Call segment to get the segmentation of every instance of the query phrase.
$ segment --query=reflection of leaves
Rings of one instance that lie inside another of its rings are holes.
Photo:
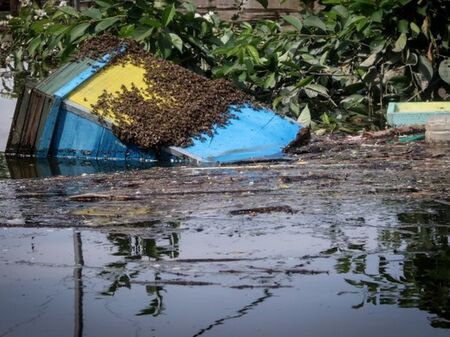
[[[154,298],[150,303],[148,307],[141,310],[140,309],[139,313],[135,315],[138,316],[151,315],[155,317],[159,315],[160,314],[161,304],[161,303],[158,298]]]
[[[450,248],[448,244],[448,237],[450,233],[450,228],[442,226],[423,226],[447,221],[448,211],[442,210],[440,206],[427,204],[427,212],[416,212],[399,214],[399,221],[406,225],[393,229],[381,231],[379,240],[384,248],[407,246],[406,251],[410,251],[401,261],[388,259],[384,256],[379,256],[378,263],[378,273],[374,275],[366,274],[365,255],[342,257],[335,268],[338,272],[345,268],[354,275],[359,273],[364,275],[363,279],[346,278],[345,282],[359,290],[364,300],[352,307],[359,308],[365,303],[395,305],[404,308],[420,308],[436,315],[432,320],[432,326],[450,328],[450,314],[448,310],[450,303],[448,292],[450,288]]]
[[[163,288],[158,286],[157,287],[151,286],[147,286],[146,289],[147,293],[155,296],[150,302],[149,306],[143,309],[137,314],[135,315],[140,316],[147,315],[151,315],[155,317],[159,315],[163,310],[163,295],[162,297],[161,293],[163,290]]]
[[[362,302],[356,305],[352,305],[353,310],[354,309],[358,309],[363,307],[364,305],[364,299]]]
[[[337,262],[335,268],[338,273],[347,273],[350,271],[351,267],[351,256],[344,256],[339,258],[338,257]]]
[[[348,244],[348,249],[353,250],[359,250],[364,251],[365,244]]]
[[[321,252],[321,254],[333,254],[337,252],[338,251],[338,247],[334,247],[330,248]]]
[[[358,288],[362,288],[363,286],[363,284],[359,281],[352,280],[350,279],[344,278],[345,282],[347,282],[349,284]]]
[[[118,278],[113,281],[106,291],[102,292],[103,295],[113,296],[118,289],[121,288],[126,288],[131,289],[131,285],[130,278],[127,274],[122,274],[118,276]]]

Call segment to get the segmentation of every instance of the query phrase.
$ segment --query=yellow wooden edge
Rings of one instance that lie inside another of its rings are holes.
[[[396,103],[394,111],[399,113],[406,112],[433,112],[446,111],[450,111],[450,102],[407,102],[405,103]]]
[[[92,106],[98,102],[99,98],[105,91],[117,97],[124,87],[129,90],[134,86],[141,92],[145,99],[150,100],[155,100],[159,103],[174,101],[171,97],[162,97],[151,92],[151,87],[144,81],[145,77],[146,69],[128,62],[123,64],[117,64],[109,66],[84,83],[69,95],[68,100],[89,110],[92,110]],[[132,119],[125,114],[119,115],[112,111],[106,111],[100,110],[99,115],[114,125],[119,126],[121,122],[132,124]]]

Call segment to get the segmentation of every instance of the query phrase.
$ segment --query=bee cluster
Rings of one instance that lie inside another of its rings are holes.
[[[112,131],[124,142],[135,144],[141,147],[156,150],[164,146],[187,146],[191,144],[193,139],[213,135],[215,127],[226,126],[230,118],[235,118],[229,110],[230,106],[239,106],[253,102],[253,98],[239,90],[229,82],[223,79],[211,80],[186,69],[169,61],[160,59],[138,47],[136,43],[109,36],[103,42],[98,38],[87,42],[81,49],[83,55],[93,58],[103,55],[107,52],[112,53],[122,45],[127,45],[127,53],[114,54],[112,63],[117,64],[131,63],[145,69],[145,78],[146,88],[138,88],[134,85],[130,88],[122,86],[120,91],[113,93],[105,90],[93,107],[93,112],[99,115],[112,114],[119,120],[118,125]]]

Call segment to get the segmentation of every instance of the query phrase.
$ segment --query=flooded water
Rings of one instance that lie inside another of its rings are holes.
[[[349,219],[347,223],[325,223],[315,220],[313,229],[309,224],[291,224],[280,229],[260,216],[250,219],[242,217],[241,224],[234,228],[204,224],[205,230],[197,228],[192,221],[147,224],[148,228],[80,229],[28,228],[0,228],[0,336],[276,336],[414,336],[448,336],[450,325],[449,289],[450,285],[449,207],[438,203],[423,205],[423,211],[408,213],[390,213],[391,206],[380,205],[364,219]]]
[[[0,179],[0,337],[45,336],[108,337],[139,336],[257,336],[416,337],[450,335],[450,202],[447,186],[438,186],[447,167],[438,165],[438,174],[422,172],[423,167],[434,168],[430,159],[418,169],[408,161],[391,162],[383,157],[383,162],[340,164],[300,162],[290,170],[238,167],[209,172],[202,168],[172,169],[155,168],[138,174],[92,175],[148,167],[141,163],[106,162],[71,160],[6,158],[0,155],[0,178],[17,178],[22,180]],[[5,146],[14,105],[13,99],[2,97],[0,101],[0,152]],[[245,209],[280,205],[279,212],[257,213]],[[83,175],[77,178],[47,178],[60,175]]]
[[[31,178],[42,178],[54,176],[73,176],[100,173],[111,173],[128,171],[133,170],[146,169],[157,166],[161,166],[164,164],[152,162],[131,161],[109,160],[70,159],[60,158],[36,158],[6,157],[0,153],[0,179],[10,178],[14,179]],[[174,165],[169,162],[163,165]]]

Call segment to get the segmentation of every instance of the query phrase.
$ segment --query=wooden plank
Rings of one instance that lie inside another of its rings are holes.
[[[13,119],[8,139],[6,150],[6,154],[14,155],[18,153],[20,147],[20,143],[25,125],[26,118],[32,90],[35,85],[31,83],[27,83],[17,101]]]
[[[50,148],[49,155],[57,157],[86,158],[96,158],[101,138],[104,131],[104,128],[71,112],[62,109],[58,118]]]
[[[49,96],[45,96],[44,104],[40,118],[38,128],[36,134],[36,136],[33,142],[33,153],[34,151],[35,153],[38,140],[42,137],[47,119],[54,102],[54,98]]]
[[[25,126],[24,131],[21,138],[21,142],[19,150],[20,153],[30,155],[34,154],[34,147],[37,131],[38,131],[39,121],[41,117],[43,106],[44,106],[45,96],[41,93],[33,89],[32,94],[31,100],[27,114],[27,122]]]
[[[81,73],[87,70],[90,66],[90,64],[94,61],[88,60],[85,61],[71,62],[64,65],[52,74],[37,85],[36,88],[41,91],[49,95],[53,95],[57,90],[64,86],[75,78]]]
[[[66,97],[77,88],[100,70],[107,65],[110,59],[110,55],[106,55],[100,60],[94,62],[86,69],[57,89],[53,94],[55,98],[51,107],[41,136],[37,141],[35,155],[39,157],[47,157],[50,149],[59,113],[61,108],[61,104]]]

